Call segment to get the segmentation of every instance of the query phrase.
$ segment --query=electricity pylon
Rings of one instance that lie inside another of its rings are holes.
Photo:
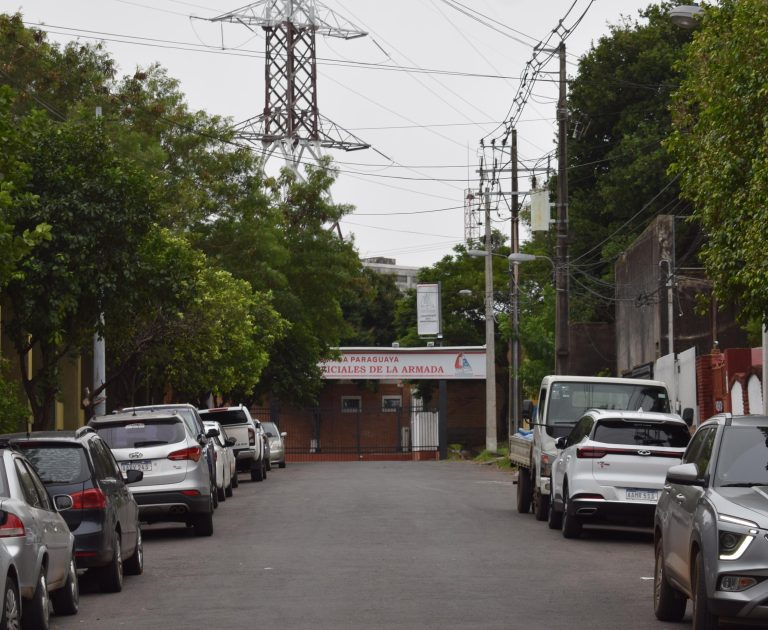
[[[301,177],[298,167],[306,151],[316,163],[321,156],[320,149],[339,149],[351,151],[369,148],[368,144],[320,114],[317,103],[316,34],[350,40],[368,34],[338,16],[331,10],[315,0],[261,0],[216,17],[210,21],[240,24],[252,30],[261,27],[266,34],[266,78],[265,105],[263,113],[238,124],[235,128],[239,138],[263,151],[265,163],[279,150],[287,165]]]

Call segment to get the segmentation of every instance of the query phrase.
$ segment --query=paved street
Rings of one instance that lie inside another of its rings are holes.
[[[513,508],[514,489],[510,474],[468,462],[381,463],[295,464],[272,472],[265,483],[242,482],[234,497],[221,505],[216,515],[214,537],[198,539],[176,526],[154,526],[145,530],[146,571],[142,577],[128,577],[122,594],[100,594],[93,581],[84,576],[80,613],[76,617],[53,618],[54,629],[175,628],[420,629],[592,628],[596,629],[690,627],[656,622],[651,603],[653,556],[650,536],[638,533],[590,532],[584,540],[568,541],[529,515],[518,515]]]

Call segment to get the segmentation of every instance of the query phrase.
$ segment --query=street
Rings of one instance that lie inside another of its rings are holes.
[[[363,463],[295,464],[271,472],[266,483],[242,481],[234,496],[218,507],[213,538],[196,538],[177,525],[156,525],[145,528],[145,574],[127,578],[122,594],[100,594],[95,579],[81,576],[81,609],[75,617],[52,617],[52,628],[223,628],[227,627],[413,629],[605,628],[659,629],[674,626],[656,621],[652,611],[653,550],[649,533],[589,530],[581,540],[569,541],[531,516],[515,513],[512,474],[469,462],[369,462]]]

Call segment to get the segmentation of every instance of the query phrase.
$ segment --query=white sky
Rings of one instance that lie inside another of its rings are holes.
[[[341,223],[344,237],[354,236],[361,257],[387,256],[406,266],[431,266],[464,238],[464,190],[477,187],[479,138],[493,132],[509,111],[526,63],[531,59],[534,44],[547,36],[574,5],[563,26],[570,27],[590,4],[590,0],[457,0],[497,22],[488,27],[450,7],[445,0],[324,0],[325,5],[370,34],[352,41],[318,37],[317,58],[333,59],[494,76],[490,78],[428,74],[318,63],[318,103],[321,114],[370,143],[376,150],[332,153],[343,172],[332,191],[335,202],[354,204],[356,211]],[[264,107],[264,36],[240,26],[214,24],[189,17],[209,18],[242,7],[246,0],[0,0],[0,12],[21,11],[28,25],[44,23],[53,41],[101,38],[124,74],[157,61],[178,79],[191,107],[230,117],[237,122],[260,114]],[[544,70],[520,116],[517,126],[520,160],[539,160],[554,149],[558,65],[555,57]],[[594,0],[581,23],[568,38],[569,77],[576,73],[575,59],[624,15],[635,17],[651,0]],[[223,36],[227,51],[178,51],[174,46],[220,46]],[[508,211],[495,212],[495,227],[509,234]],[[528,190],[526,175],[521,172],[519,190]],[[145,38],[145,45],[118,42]]]

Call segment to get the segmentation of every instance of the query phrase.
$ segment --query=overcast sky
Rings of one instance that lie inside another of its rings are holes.
[[[569,77],[575,75],[577,58],[624,16],[635,18],[650,0],[325,0],[324,5],[369,35],[353,40],[318,37],[318,106],[323,115],[372,145],[372,150],[332,153],[342,173],[332,191],[335,202],[352,204],[357,210],[341,223],[344,237],[354,237],[361,257],[386,256],[408,266],[430,266],[464,240],[464,197],[466,188],[478,188],[479,140],[499,135],[498,126],[508,114],[535,44],[546,38],[564,17],[563,26],[568,29],[586,12],[567,40]],[[244,0],[0,0],[1,12],[21,12],[28,25],[44,24],[53,41],[102,39],[124,74],[157,61],[178,79],[191,107],[240,121],[260,114],[264,107],[264,35],[237,25],[220,25],[196,18],[211,18],[244,5]],[[546,156],[554,150],[558,64],[556,58],[546,65],[518,117],[519,156],[527,164],[546,165]],[[509,234],[509,215],[503,203],[494,215],[495,227]],[[374,68],[362,64],[388,64],[395,69]],[[530,189],[523,172],[519,190]]]

